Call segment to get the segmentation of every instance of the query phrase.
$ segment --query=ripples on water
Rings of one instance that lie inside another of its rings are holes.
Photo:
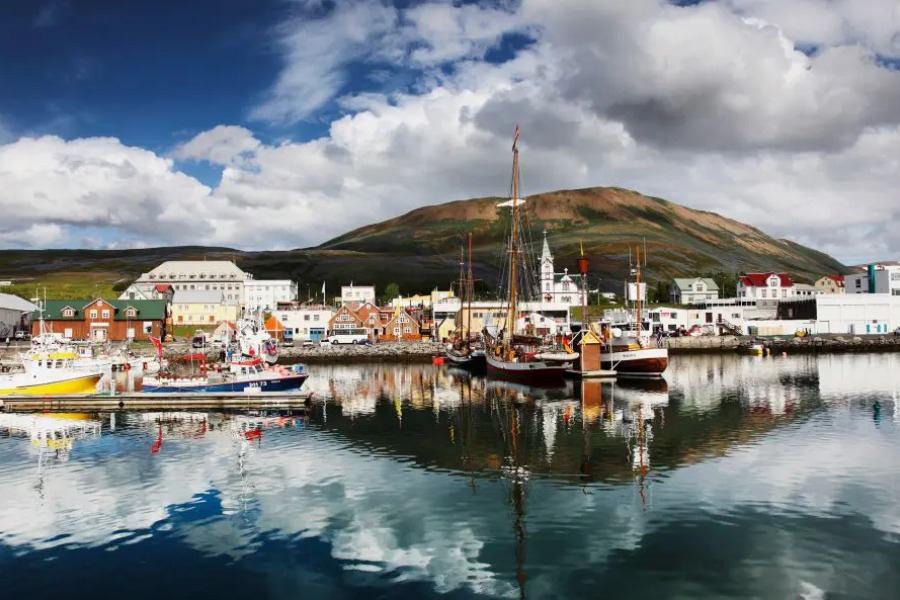
[[[896,598],[900,583],[900,507],[897,358],[891,355],[775,357],[677,357],[663,382],[571,383],[560,389],[535,389],[485,380],[439,366],[313,367],[308,385],[321,399],[308,413],[129,412],[75,415],[0,415],[0,570],[4,598],[48,598],[72,592],[103,598],[388,597],[623,597]]]

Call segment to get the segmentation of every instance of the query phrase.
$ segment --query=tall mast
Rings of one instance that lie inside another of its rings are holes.
[[[512,224],[510,244],[509,248],[510,260],[509,283],[509,307],[507,316],[505,344],[509,346],[515,327],[517,308],[517,261],[519,232],[518,231],[518,185],[519,173],[517,141],[519,133],[519,128],[517,124],[512,148],[513,154],[512,195]]]
[[[637,296],[636,303],[637,334],[639,340],[642,332],[641,325],[641,283],[640,260],[640,246],[636,246],[636,292]]]
[[[472,235],[470,231],[468,235],[468,255],[467,291],[468,307],[466,323],[467,336],[471,337],[471,313],[472,297],[474,294],[474,286],[472,268]]]
[[[460,318],[462,316],[462,312],[464,305],[465,297],[464,284],[465,286],[464,255],[464,247],[460,246],[460,252],[459,265],[460,269],[458,281],[458,288],[460,299]],[[461,336],[462,335],[463,323],[462,318],[461,318],[457,328]]]

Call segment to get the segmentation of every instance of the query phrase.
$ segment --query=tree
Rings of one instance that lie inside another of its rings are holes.
[[[390,302],[397,298],[400,294],[400,289],[398,283],[389,283],[385,288],[384,295],[385,303]]]

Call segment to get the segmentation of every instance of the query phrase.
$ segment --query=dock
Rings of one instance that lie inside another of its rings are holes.
[[[238,392],[219,393],[169,394],[135,392],[112,395],[61,395],[49,397],[25,396],[0,396],[0,411],[10,412],[21,411],[111,410],[161,410],[216,409],[292,409],[305,408],[313,395],[309,392],[293,392],[242,393]]]
[[[614,370],[607,370],[601,369],[584,371],[576,369],[566,369],[566,375],[577,379],[615,379],[618,373]]]

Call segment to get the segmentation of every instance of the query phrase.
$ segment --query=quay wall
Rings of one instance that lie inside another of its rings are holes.
[[[888,335],[813,335],[805,338],[787,337],[726,336],[709,336],[666,338],[665,342],[670,355],[736,353],[744,352],[755,343],[764,343],[772,352],[805,353],[882,352],[900,352],[900,336]],[[279,364],[305,363],[310,364],[353,364],[376,363],[413,364],[431,363],[433,356],[442,356],[445,352],[445,346],[441,342],[383,342],[372,345],[348,345],[312,347],[283,347],[280,351]],[[210,349],[204,352],[191,348],[187,342],[165,344],[164,358],[171,359],[190,353],[205,353],[209,362],[217,362],[223,358],[222,351]],[[0,364],[14,364],[18,352],[26,351],[27,346],[6,348],[0,347]],[[140,356],[155,356],[156,350],[151,347],[137,347],[132,352]]]
[[[772,352],[807,353],[881,352],[900,352],[900,336],[888,335],[814,335],[802,338],[792,337],[722,336],[709,336],[666,338],[666,344],[670,355],[708,353],[742,352],[749,349],[754,343],[764,343]]]

